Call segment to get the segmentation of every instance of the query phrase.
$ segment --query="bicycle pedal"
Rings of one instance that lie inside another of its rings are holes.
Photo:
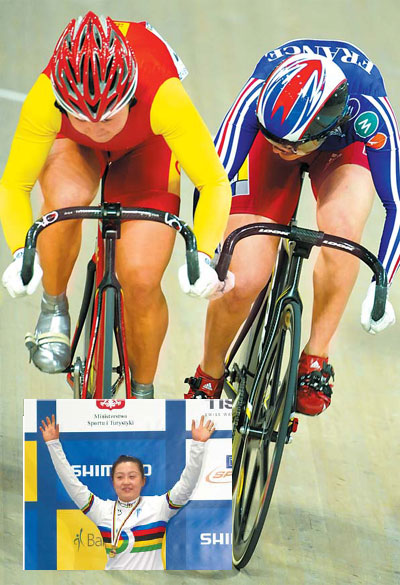
[[[299,421],[298,417],[292,415],[289,421],[287,434],[286,441],[284,441],[288,444],[292,442],[293,440],[292,433],[293,433],[297,432]]]
[[[298,417],[297,417],[293,415],[290,419],[289,422],[288,429],[289,429],[291,433],[293,433],[297,432],[299,421]]]
[[[33,356],[37,348],[37,345],[35,336],[30,333],[26,333],[24,341],[25,341],[25,345],[29,352],[29,363],[33,362],[32,361]]]

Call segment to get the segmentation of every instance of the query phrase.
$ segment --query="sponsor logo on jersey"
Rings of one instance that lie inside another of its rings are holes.
[[[232,468],[228,469],[221,466],[213,469],[206,477],[206,481],[209,483],[230,483],[232,475]]]
[[[371,138],[369,140],[367,144],[368,147],[378,150],[384,147],[387,141],[387,135],[383,133],[377,133]]]
[[[349,116],[349,120],[351,120],[355,118],[359,113],[360,109],[360,103],[358,99],[357,98],[351,97],[348,103],[348,107],[346,115]]]
[[[232,455],[230,454],[226,456],[226,465],[227,469],[232,469]]]
[[[125,400],[105,399],[103,400],[96,400],[96,404],[97,408],[102,409],[106,409],[111,410],[116,409],[120,409],[124,408],[125,404]]]
[[[232,545],[232,534],[228,532],[226,533],[200,533],[200,545],[213,545],[217,544],[224,545]]]
[[[367,111],[360,114],[356,119],[354,123],[354,127],[356,132],[360,137],[365,138],[375,133],[378,127],[379,123],[379,119],[376,113],[371,111]]]

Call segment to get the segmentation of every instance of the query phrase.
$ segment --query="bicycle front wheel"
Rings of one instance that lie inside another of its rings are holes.
[[[243,443],[238,464],[238,476],[233,495],[233,563],[238,568],[244,567],[250,559],[260,536],[269,507],[276,481],[284,446],[289,436],[289,424],[294,405],[297,377],[297,368],[300,346],[300,326],[301,310],[299,304],[290,302],[286,304],[279,302],[269,337],[265,344],[246,411],[246,420],[239,431],[243,437]]]
[[[108,287],[101,293],[96,292],[93,298],[93,304],[90,312],[92,319],[88,326],[85,337],[85,356],[86,356],[83,394],[85,398],[107,399],[113,397],[113,386],[112,382],[113,368],[112,364],[113,356],[114,329],[116,305],[115,296],[116,292],[112,287]]]
[[[225,388],[228,394],[230,388],[235,396],[232,413],[233,438],[232,449],[233,461],[232,480],[234,490],[238,477],[245,439],[240,430],[246,418],[246,408],[248,401],[260,363],[273,323],[276,314],[275,307],[283,289],[288,267],[289,258],[286,246],[282,241],[279,249],[276,264],[271,278],[253,305],[251,312],[240,335],[236,341],[227,362],[229,374],[225,381]]]

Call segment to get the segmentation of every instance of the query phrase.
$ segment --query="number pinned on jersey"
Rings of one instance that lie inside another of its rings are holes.
[[[188,75],[188,71],[182,60],[180,58],[171,47],[153,26],[146,22],[146,28],[151,32],[157,36],[165,45],[169,52],[176,68],[179,78],[181,81]]]

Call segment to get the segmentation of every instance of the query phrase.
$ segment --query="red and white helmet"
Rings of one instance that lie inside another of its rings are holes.
[[[346,78],[340,67],[328,58],[314,54],[301,53],[292,56],[280,63],[272,72],[264,83],[259,96],[256,113],[262,131],[265,136],[276,142],[289,145],[300,144],[314,140],[322,140],[339,125],[346,113],[348,98],[348,86]]]
[[[60,106],[74,116],[85,121],[96,122],[102,121],[115,114],[131,101],[137,86],[138,73],[133,51],[128,42],[111,18],[97,15],[89,11],[85,16],[70,21],[58,41],[52,57],[50,75],[56,99]]]

